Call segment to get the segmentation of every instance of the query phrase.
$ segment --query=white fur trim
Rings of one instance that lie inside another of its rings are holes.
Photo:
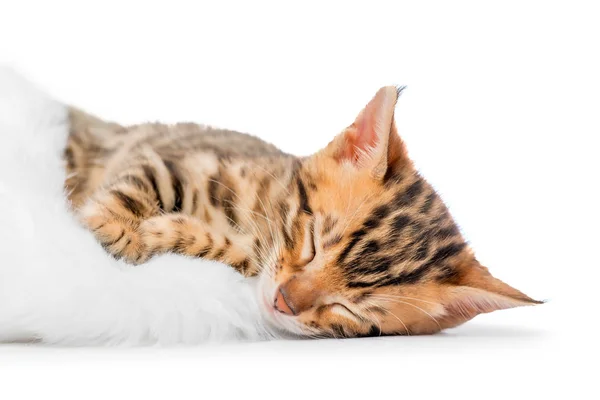
[[[10,69],[0,68],[0,210],[0,341],[23,341],[36,340],[46,343],[70,345],[123,344],[129,345],[158,344],[192,344],[208,340],[259,339],[267,336],[261,321],[254,280],[244,278],[225,265],[213,262],[188,259],[173,255],[162,256],[142,266],[134,267],[118,262],[107,256],[89,232],[80,227],[67,211],[62,190],[64,175],[60,157],[68,133],[67,114],[64,106],[46,96]]]

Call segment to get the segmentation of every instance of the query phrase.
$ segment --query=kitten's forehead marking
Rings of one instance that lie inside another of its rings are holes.
[[[463,251],[466,245],[459,231],[449,214],[443,210],[435,216],[428,213],[435,203],[438,209],[441,204],[434,190],[415,172],[385,187],[388,194],[376,205],[365,211],[361,217],[362,222],[349,233],[336,260],[346,275],[348,288],[359,288],[392,286],[418,283],[424,279],[444,280],[452,278],[454,261]]]

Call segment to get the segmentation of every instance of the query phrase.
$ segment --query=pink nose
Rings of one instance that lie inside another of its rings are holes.
[[[278,289],[274,302],[274,308],[278,311],[284,314],[289,315],[295,315],[295,313],[286,300],[285,294],[282,287]]]

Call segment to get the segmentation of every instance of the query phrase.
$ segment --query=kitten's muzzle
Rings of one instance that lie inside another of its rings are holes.
[[[311,309],[317,303],[322,292],[314,278],[305,274],[301,276],[297,274],[293,276],[279,286],[277,290],[273,305],[274,309],[288,316],[296,316]]]

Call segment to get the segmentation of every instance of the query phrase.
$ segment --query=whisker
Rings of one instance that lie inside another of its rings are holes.
[[[369,310],[363,310],[367,312],[371,315],[371,317],[370,321],[376,323],[378,327],[379,331],[379,336],[381,336],[382,330],[379,318],[376,317],[374,312]],[[366,301],[367,304],[369,304],[373,306],[377,306],[376,304]]]
[[[417,298],[412,297],[404,296],[389,294],[374,294],[369,297],[393,298],[398,298],[419,301],[437,306],[441,304],[433,302]]]
[[[285,190],[288,195],[290,194],[289,189],[274,175],[263,167],[259,165],[254,162],[252,162],[253,165],[257,167],[270,176]]]
[[[402,324],[405,329],[408,336],[411,336],[410,330],[408,328],[401,318],[391,311],[390,309],[385,307],[378,304],[371,303],[372,305],[383,308],[385,311],[387,313],[391,315],[395,318]]]
[[[430,313],[420,307],[417,306],[411,303],[397,299],[386,299],[389,301],[393,301],[399,303],[408,305],[413,307],[419,310],[431,318],[437,325],[440,330],[442,330],[442,328],[437,319],[433,317]]]
[[[354,220],[356,216],[366,202],[371,199],[374,195],[374,193],[368,195],[359,205],[354,212],[352,216],[348,219],[346,224],[342,231],[342,236],[345,235],[346,231],[350,225]]]
[[[261,203],[263,210],[266,214],[262,214],[248,208],[247,209],[248,204],[232,189],[223,183],[215,179],[209,178],[208,181],[213,182],[223,187],[235,196],[244,207],[243,207],[238,204],[234,204],[235,208],[243,212],[241,213],[243,220],[249,224],[252,229],[254,235],[258,236],[261,241],[266,244],[269,243],[258,223],[250,217],[247,213],[261,217],[268,222],[267,225],[271,233],[271,238],[275,237],[274,236],[271,225],[275,223],[266,215],[268,214],[265,206],[259,196],[258,199]],[[235,226],[237,230],[243,233],[245,230],[237,223],[227,216],[225,217]],[[263,261],[263,263],[257,263],[258,267],[267,260],[267,258],[261,248],[258,255]],[[251,252],[250,249],[247,250],[248,256]]]

